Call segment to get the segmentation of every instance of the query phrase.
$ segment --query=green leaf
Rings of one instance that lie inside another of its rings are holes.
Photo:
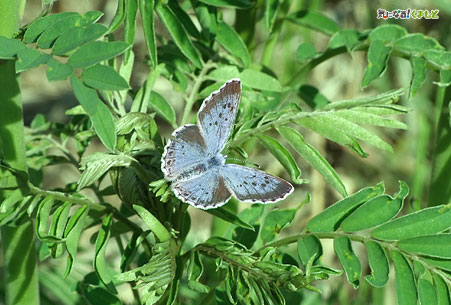
[[[107,290],[105,288],[92,285],[86,285],[86,286],[83,291],[83,295],[90,303],[91,304],[102,304],[115,305],[119,305],[123,304],[119,298]]]
[[[367,155],[360,146],[358,142],[353,138],[341,131],[335,128],[331,128],[316,118],[314,117],[306,117],[301,120],[296,120],[296,123],[309,129],[325,137],[330,140],[335,142],[343,146],[347,147],[362,157],[366,157]]]
[[[301,86],[300,86],[297,93],[312,109],[319,109],[325,106],[331,102],[315,87],[308,85],[303,85]]]
[[[154,18],[154,0],[149,0],[147,1],[139,1],[139,8],[142,22],[142,26],[144,33],[145,38],[148,52],[150,59],[151,64],[154,69],[158,65],[157,56],[157,49],[155,33]]]
[[[201,33],[203,38],[207,41],[211,41],[216,35],[217,31],[217,18],[216,14],[217,10],[215,7],[209,6],[202,3],[197,3],[194,7],[195,12],[198,20],[202,29]]]
[[[430,50],[425,51],[423,55],[428,61],[436,66],[440,69],[445,70],[450,70],[451,68],[451,52],[449,51],[438,50],[434,49],[430,49]]]
[[[339,26],[332,20],[324,15],[318,12],[308,11],[300,11],[295,13],[290,14],[286,17],[288,20],[305,27],[322,32],[328,35],[332,35],[336,32],[340,30]]]
[[[383,184],[379,184],[374,187],[369,187],[362,189],[355,193],[339,201],[311,219],[307,224],[307,229],[312,232],[332,232],[336,231],[345,217],[357,207],[370,199],[383,194],[384,190]]]
[[[367,55],[368,65],[365,71],[361,86],[363,88],[367,87],[370,83],[381,75],[385,71],[388,60],[392,49],[388,46],[385,46],[381,40],[376,40],[370,44],[369,49]]]
[[[429,235],[414,237],[406,239],[403,239],[398,242],[398,247],[402,250],[406,251],[410,253],[415,253],[420,255],[424,255],[432,257],[451,259],[451,234],[440,234],[436,235]]]
[[[355,30],[341,30],[335,33],[334,33],[330,39],[328,46],[329,49],[333,49],[342,47],[346,47],[347,51],[350,52],[354,49],[353,48],[359,44],[359,33]]]
[[[237,68],[236,66],[220,66],[220,67],[211,71],[209,75],[208,75],[210,79],[215,80],[219,82],[225,82],[233,78],[238,78],[240,77],[240,73]],[[219,89],[219,87],[217,88],[210,91],[213,91]]]
[[[94,270],[95,269],[97,275],[104,285],[113,293],[117,294],[117,290],[113,284],[111,275],[105,259],[105,251],[109,241],[112,222],[112,214],[108,214],[102,221],[102,226],[98,233],[95,245]]]
[[[7,198],[3,199],[0,203],[0,224],[3,225],[14,219],[22,208],[18,204],[25,199],[20,189],[17,189],[10,192]],[[47,222],[48,218],[42,217],[43,227],[47,228]],[[38,221],[35,227],[39,228]],[[41,204],[40,208],[43,205]]]
[[[158,3],[156,6],[156,11],[160,19],[165,26],[169,32],[175,43],[183,54],[198,68],[201,68],[202,64],[202,60],[197,50],[189,38],[188,35],[174,13],[170,10],[168,6]]]
[[[37,38],[46,30],[52,27],[54,23],[69,16],[80,15],[75,12],[64,12],[62,13],[54,14],[43,17],[36,20],[29,26],[28,26],[23,39],[25,43],[32,43],[36,42]]]
[[[451,271],[451,260],[443,259],[439,258],[427,257],[422,257],[422,261],[423,260],[428,264],[434,267],[436,267],[443,270],[450,271]]]
[[[117,155],[102,153],[95,153],[83,158],[81,162],[81,169],[83,172],[79,179],[77,183],[78,185],[77,190],[80,190],[96,181],[109,170],[114,167],[129,167],[134,160],[131,156],[123,154]]]
[[[448,204],[424,209],[414,213],[408,214],[393,220],[377,228],[371,232],[371,236],[378,239],[385,240],[398,240],[425,235],[436,234],[451,228],[451,204]]]
[[[365,107],[367,108],[359,107],[355,107],[357,108],[346,110],[342,110],[335,112],[335,115],[339,116],[345,119],[356,123],[365,124],[384,127],[393,128],[404,129],[408,129],[408,127],[405,123],[395,120],[383,117],[379,115],[371,113],[374,107]]]
[[[13,59],[17,54],[20,50],[26,49],[26,45],[19,40],[17,39],[8,38],[3,36],[0,36],[0,46],[1,44],[0,53],[0,59]]]
[[[131,108],[130,112],[141,112],[146,113],[150,99],[151,92],[153,87],[159,76],[165,64],[160,64],[153,70],[149,73],[145,82],[143,86],[139,90],[134,99]]]
[[[47,78],[49,81],[53,81],[66,79],[74,73],[73,69],[71,65],[62,63],[53,58],[51,58],[47,63],[47,68],[46,72]]]
[[[394,264],[395,270],[395,283],[398,302],[399,305],[417,305],[417,298],[415,281],[413,273],[411,268],[408,262],[404,256],[400,252],[393,250],[390,254]]]
[[[42,49],[47,49],[51,48],[57,38],[64,33],[70,29],[80,25],[82,22],[82,16],[78,14],[74,15],[70,15],[57,21],[50,27],[45,30],[40,36],[37,42],[37,46]]]
[[[253,3],[247,0],[199,0],[199,1],[204,3],[210,5],[218,7],[228,7],[232,8],[245,9],[250,8],[253,4]]]
[[[84,45],[77,49],[69,58],[68,63],[77,68],[82,68],[90,66],[117,56],[123,53],[130,47],[127,43],[119,41],[107,42],[95,41]]]
[[[14,189],[28,187],[28,176],[27,172],[10,167],[5,161],[0,158],[0,189]],[[1,146],[0,147],[0,155],[1,153]],[[0,144],[1,145],[1,141]]]
[[[89,25],[79,27],[75,27],[68,30],[62,35],[57,38],[53,46],[52,52],[56,55],[62,55],[79,47],[89,42],[96,40],[107,32],[108,29],[103,25],[99,24],[87,24]]]
[[[348,237],[343,236],[343,237],[334,238],[334,248],[335,252],[339,259],[345,271],[348,280],[351,285],[356,289],[359,287],[360,279],[362,272],[361,266],[360,262],[358,258],[355,254],[352,248],[351,241]]]
[[[50,231],[50,235],[51,235],[58,239],[63,239],[64,235],[64,231],[68,220],[68,216],[71,208],[71,202],[66,202],[58,207],[53,215],[51,228]],[[63,252],[63,243],[55,243],[51,249],[51,254],[53,258],[57,258],[61,256]]]
[[[341,229],[347,232],[353,232],[365,230],[384,223],[396,216],[401,210],[403,206],[403,202],[409,191],[407,184],[400,180],[400,191],[393,197],[386,195],[376,196],[359,207],[341,223]],[[371,214],[371,218],[367,216]],[[365,218],[365,222],[361,220]]]
[[[83,206],[78,209],[70,219],[66,227],[64,235],[66,248],[69,255],[68,256],[67,264],[65,272],[64,277],[67,277],[70,273],[72,269],[75,262],[75,258],[77,251],[79,238],[84,227],[84,220],[89,210],[89,206]]]
[[[369,42],[372,43],[377,40],[380,40],[384,42],[390,42],[398,39],[408,34],[407,30],[403,27],[398,25],[392,24],[386,24],[379,26],[372,30],[368,37]]]
[[[52,57],[48,54],[43,53],[32,48],[27,48],[19,50],[17,54],[18,58],[15,64],[16,70],[17,73],[29,70],[43,64],[46,64]]]
[[[85,84],[93,88],[103,90],[120,90],[129,89],[129,85],[128,85],[126,80],[121,77],[117,71],[113,68],[109,66],[103,65],[98,64],[87,69],[83,71],[82,75],[82,79]]]
[[[312,117],[306,117],[298,119],[297,123],[305,126],[310,121],[314,120],[324,127],[321,128],[328,130],[328,134],[333,135],[335,139],[337,134],[344,133],[350,137],[360,139],[380,149],[388,151],[393,152],[392,147],[378,136],[356,124],[338,116],[333,113],[326,113],[320,116]]]
[[[281,126],[277,128],[277,129],[280,134],[287,140],[296,152],[297,152],[314,168],[343,196],[347,196],[346,190],[340,178],[336,172],[333,168],[321,154],[311,145],[305,141],[302,135],[295,130],[289,127]]]
[[[290,175],[292,181],[298,184],[301,184],[307,182],[299,177],[301,177],[301,171],[297,165],[297,164],[290,152],[276,140],[274,138],[264,135],[259,135],[258,138],[263,145],[273,155],[287,171]]]
[[[274,23],[276,19],[277,12],[279,7],[279,0],[266,0],[265,3],[265,22],[266,28],[271,34],[273,27]]]
[[[426,78],[426,62],[423,58],[416,56],[412,56],[410,60],[412,68],[412,78],[410,84],[409,98],[411,98],[416,94],[417,90],[421,87],[424,82]]]
[[[295,209],[288,209],[284,210],[276,210],[272,211],[266,215],[260,234],[261,238],[264,242],[268,242],[274,239],[280,232],[283,228],[290,225],[294,218],[296,214],[297,210]]]
[[[323,255],[323,251],[320,240],[315,236],[311,235],[304,238],[299,238],[297,244],[297,252],[300,259],[305,266],[312,260],[312,256],[314,262],[319,260],[319,258]]]
[[[281,92],[282,88],[278,80],[269,75],[262,72],[250,69],[244,69],[240,74],[240,78],[244,86],[246,86],[255,89],[268,91]]]
[[[126,1],[124,0],[119,0],[117,6],[116,12],[108,28],[108,34],[111,33],[115,32],[119,26],[123,23],[125,19]]]
[[[114,151],[116,144],[116,138],[114,118],[112,114],[99,98],[95,90],[88,87],[83,84],[82,81],[75,77],[71,77],[71,82],[75,96],[90,117],[96,132],[102,142],[110,151]]]
[[[173,12],[174,13],[189,35],[196,39],[201,39],[201,37],[200,33],[188,14],[184,9],[180,7],[178,1],[174,0],[169,0],[168,5]]]
[[[303,63],[313,58],[319,54],[313,45],[307,42],[303,42],[297,47],[296,52],[296,59],[299,63]]]
[[[161,117],[173,125],[173,127],[176,122],[176,116],[175,111],[171,104],[168,103],[165,98],[158,93],[154,91],[150,92],[150,97],[148,107],[149,107],[153,110]]]
[[[383,287],[387,283],[389,276],[389,262],[383,248],[377,242],[373,241],[369,241],[365,243],[367,251],[369,264],[371,269],[371,275],[364,276],[368,283],[375,287]]]
[[[425,35],[418,33],[413,34],[409,34],[394,41],[393,46],[397,49],[404,52],[410,53],[423,52],[427,50],[432,49],[442,50],[443,48],[435,39]]]
[[[390,105],[397,101],[400,97],[406,93],[406,88],[402,88],[398,89],[392,90],[380,94],[375,96],[364,97],[360,97],[355,99],[349,100],[344,100],[331,103],[323,107],[322,110],[329,110],[336,109],[351,108],[359,106],[371,106],[377,104],[379,105],[384,103],[385,107],[402,107],[397,105]]]
[[[146,209],[144,207],[137,205],[133,205],[133,207],[138,214],[147,226],[155,235],[159,240],[161,242],[169,241],[171,237],[170,233],[168,231],[159,220]]]
[[[437,305],[448,305],[451,301],[449,289],[444,281],[438,274],[434,273],[433,274],[433,278],[436,289],[437,295]]]
[[[437,295],[434,287],[432,283],[426,279],[420,278],[418,281],[418,289],[420,304],[423,305],[437,305]]]
[[[224,22],[217,22],[217,31],[216,40],[230,53],[241,60],[244,66],[245,67],[249,67],[251,59],[247,48],[240,36],[236,32],[231,26]]]
[[[50,214],[54,203],[54,199],[53,196],[48,196],[43,199],[40,203],[36,217],[36,235],[41,241],[46,242],[56,241],[58,239],[53,239],[53,237],[49,235],[49,228],[48,226],[50,218]]]
[[[134,44],[134,40],[137,26],[136,24],[136,20],[138,9],[138,0],[127,0],[126,3],[125,13],[126,13],[125,19],[124,30],[124,40],[127,44],[132,45]],[[125,56],[126,58],[129,56]]]
[[[247,222],[243,220],[238,216],[236,214],[229,211],[224,207],[218,207],[220,208],[204,210],[206,211],[205,212],[220,218],[239,227],[253,231],[254,231],[254,227],[250,224]]]
[[[196,291],[200,293],[204,293],[205,294],[210,292],[210,287],[199,282],[198,281],[188,280],[188,288],[189,288],[194,291]]]

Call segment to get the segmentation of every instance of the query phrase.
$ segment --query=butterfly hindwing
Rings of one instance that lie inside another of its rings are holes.
[[[218,207],[226,203],[231,198],[231,194],[225,184],[224,178],[218,173],[218,170],[209,170],[204,173],[186,181],[177,181],[172,184],[172,188],[176,196],[183,201],[197,207],[204,209],[208,209]]]
[[[233,79],[229,81],[217,91],[213,92],[210,96],[205,99],[198,113],[198,124],[205,139],[206,144],[209,153],[213,156],[219,153],[223,150],[232,130],[240,102],[241,92],[241,83],[239,79]]]
[[[162,165],[161,167],[166,179],[172,181],[176,179],[180,174],[198,164],[204,163],[207,159],[207,150],[206,145],[197,125],[189,124],[181,127],[174,131],[172,135],[175,137],[175,140],[169,140],[165,148],[162,158]]]
[[[249,202],[270,203],[285,199],[293,190],[293,186],[285,180],[256,169],[251,168],[235,164],[225,164],[219,173],[224,177],[227,186],[237,199]]]

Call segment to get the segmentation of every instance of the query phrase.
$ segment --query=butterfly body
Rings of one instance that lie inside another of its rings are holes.
[[[291,184],[282,179],[252,168],[234,164],[226,164],[226,157],[222,152],[231,133],[239,105],[241,94],[241,84],[239,79],[232,79],[205,99],[199,111],[197,124],[188,124],[180,127],[173,132],[174,140],[169,140],[165,148],[162,158],[162,169],[165,179],[172,182],[172,189],[177,198],[196,207],[207,209],[218,207],[224,204],[233,196],[242,201],[268,203],[283,199],[293,191]]]

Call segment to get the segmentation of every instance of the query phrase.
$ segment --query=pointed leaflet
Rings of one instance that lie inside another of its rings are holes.
[[[139,8],[142,22],[142,26],[151,63],[152,67],[154,68],[158,65],[157,58],[157,50],[155,33],[154,20],[154,0],[139,0]]]
[[[296,163],[296,162],[290,152],[276,140],[273,138],[265,135],[261,135],[257,137],[261,142],[282,165],[287,171],[290,175],[290,176],[294,183],[300,184],[305,183],[305,180],[300,178],[301,176],[301,171]]]
[[[399,305],[417,305],[417,289],[415,283],[414,275],[410,266],[408,262],[404,256],[399,252],[394,250],[390,252],[390,253],[395,269],[395,280],[396,292]]]
[[[302,157],[324,177],[342,196],[346,196],[347,194],[346,190],[340,178],[331,165],[327,161],[315,148],[305,141],[302,135],[295,130],[291,128],[283,126],[277,128],[278,131]]]
[[[95,90],[88,87],[83,84],[82,81],[75,77],[71,77],[71,82],[75,96],[90,117],[96,132],[102,142],[110,151],[114,151],[116,144],[115,122],[112,114],[99,98]]]
[[[385,71],[388,60],[390,56],[391,51],[391,47],[387,46],[380,40],[376,40],[370,44],[367,55],[368,65],[365,71],[364,77],[362,81],[361,87],[363,88],[367,87],[370,83],[378,77]]]
[[[373,198],[362,205],[344,220],[340,227],[343,230],[347,232],[354,232],[364,230],[379,225],[388,221],[397,215],[401,210],[403,206],[403,202],[408,193],[408,185],[404,182],[400,181],[400,191],[393,197],[387,195],[383,195]],[[371,214],[371,218],[367,216]]]
[[[426,78],[426,61],[421,57],[416,56],[412,56],[410,60],[412,68],[412,78],[410,84],[409,98],[413,97],[424,82]]]
[[[410,253],[415,253],[421,255],[425,255],[430,257],[434,257],[447,259],[451,259],[451,234],[439,234],[435,235],[431,235],[421,236],[401,240],[398,242],[398,246],[400,249]]]
[[[126,51],[130,47],[127,43],[119,41],[107,42],[99,41],[95,41],[84,45],[79,48],[69,57],[68,62],[71,65],[76,68],[82,68],[90,66],[105,60],[107,60],[119,55]]]
[[[383,193],[384,192],[384,188],[383,184],[378,184],[377,186],[364,188],[346,198],[339,201],[311,219],[307,224],[307,229],[312,232],[332,232],[336,231],[345,217],[354,209],[365,202]]]
[[[302,26],[315,30],[325,33],[327,35],[332,35],[336,32],[340,30],[339,26],[335,22],[324,15],[318,12],[308,11],[303,10],[298,12],[290,14],[285,18],[288,20]]]
[[[235,31],[233,28],[224,22],[220,21],[217,25],[217,31],[216,40],[230,53],[240,59],[243,63],[244,67],[249,67],[251,59],[248,50],[246,46],[239,35]]]
[[[118,72],[113,68],[109,66],[98,64],[87,69],[83,71],[82,75],[82,79],[85,84],[95,89],[106,90],[121,90],[128,89],[129,86],[126,80],[122,78]]]
[[[97,236],[95,247],[94,268],[98,277],[102,282],[111,292],[116,294],[117,292],[112,282],[112,278],[109,271],[105,258],[105,252],[107,245],[109,241],[112,222],[112,214],[108,214],[102,221],[102,226]]]
[[[94,41],[106,33],[108,29],[104,26],[100,24],[91,24],[81,27],[75,27],[66,31],[63,35],[59,36],[55,42],[52,49],[53,54],[58,55],[62,55],[79,47],[89,42]]]
[[[436,234],[451,228],[451,204],[448,204],[425,209],[397,218],[387,223],[382,225],[371,232],[371,236],[378,239],[385,240],[396,240],[425,235]]]
[[[419,278],[421,279],[418,279],[418,289],[420,304],[423,305],[437,305],[437,295],[435,289],[433,285],[430,281],[423,278]]]
[[[183,54],[198,68],[201,68],[202,64],[202,60],[197,50],[194,46],[187,34],[185,30],[176,16],[170,9],[168,6],[157,2],[156,11],[160,19],[165,26],[168,30],[175,43]]]
[[[64,277],[67,277],[70,273],[73,267],[75,261],[75,257],[77,252],[79,238],[84,227],[84,220],[89,210],[88,206],[83,206],[78,209],[70,219],[66,227],[64,235],[66,248],[69,255],[68,256],[67,264],[65,272]]]

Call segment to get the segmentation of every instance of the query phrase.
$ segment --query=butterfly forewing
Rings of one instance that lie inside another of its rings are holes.
[[[217,91],[213,92],[209,97],[205,99],[198,113],[198,123],[205,139],[209,154],[213,156],[219,153],[223,150],[232,130],[236,115],[238,110],[241,94],[241,84],[239,79],[232,79]]]
[[[176,180],[176,178],[197,165],[205,163],[208,157],[206,145],[197,125],[188,124],[181,127],[174,131],[172,135],[175,137],[175,140],[170,140],[166,146],[162,159],[162,170],[166,179],[171,181]]]
[[[224,178],[218,173],[218,170],[210,170],[193,178],[185,181],[174,182],[172,186],[174,193],[179,199],[192,205],[204,209],[208,209],[218,207],[224,204],[231,198],[231,194],[225,184]]]
[[[239,200],[250,202],[269,203],[281,200],[287,197],[293,190],[293,186],[285,180],[271,175],[259,170],[234,164],[225,164],[220,172],[224,178],[229,189]]]

